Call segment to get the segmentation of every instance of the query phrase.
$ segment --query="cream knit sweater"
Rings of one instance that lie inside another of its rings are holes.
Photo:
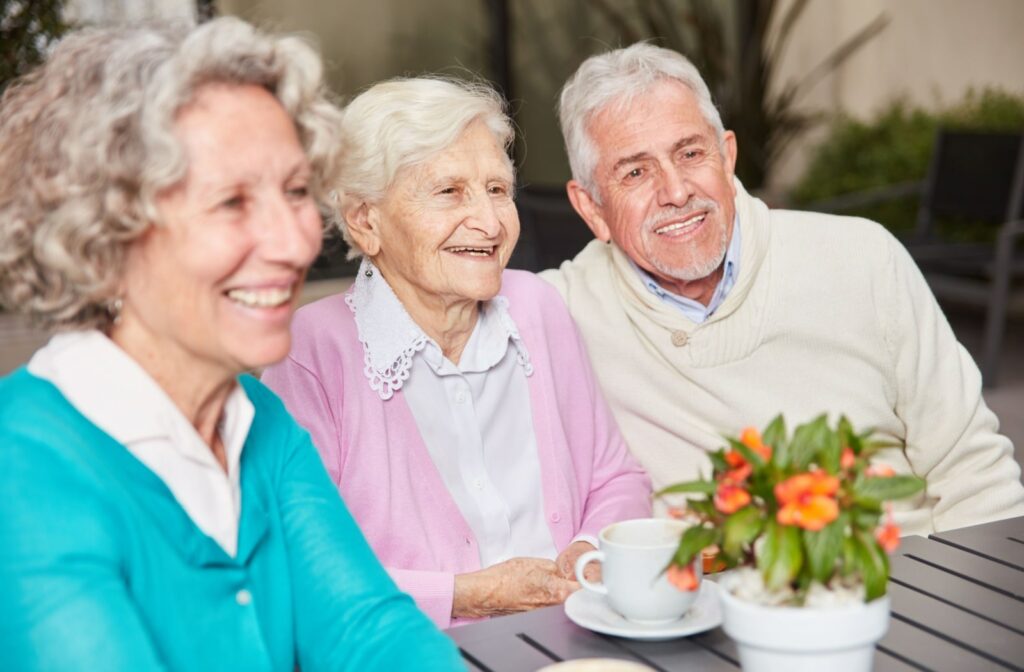
[[[722,447],[721,433],[737,433],[748,424],[761,427],[782,411],[790,428],[826,411],[833,420],[842,412],[859,428],[874,427],[882,436],[902,444],[878,457],[901,473],[916,473],[928,481],[924,495],[895,507],[904,532],[921,534],[1024,514],[1024,490],[1010,440],[998,433],[998,420],[982,401],[980,372],[953,333],[924,280],[902,245],[880,226],[866,220],[770,209],[748,195],[738,183],[736,205],[743,240],[738,281],[718,310],[704,324],[696,324],[646,290],[624,254],[615,246],[594,240],[575,259],[542,275],[560,290],[581,330],[596,372],[626,440],[651,475],[656,488],[711,471],[705,452]]]

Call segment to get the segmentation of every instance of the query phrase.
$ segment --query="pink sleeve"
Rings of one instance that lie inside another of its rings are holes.
[[[448,572],[396,569],[388,566],[387,571],[401,590],[412,596],[420,609],[442,630],[452,626],[452,612],[455,574]]]
[[[315,373],[290,357],[269,368],[262,374],[261,381],[270,388],[280,397],[295,420],[308,431],[334,484],[339,484],[342,460],[342,448],[339,436],[339,424],[320,380]]]

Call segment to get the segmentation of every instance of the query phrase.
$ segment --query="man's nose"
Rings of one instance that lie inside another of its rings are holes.
[[[659,205],[682,207],[688,202],[693,192],[693,188],[687,173],[675,166],[671,166],[662,172],[658,195]]]

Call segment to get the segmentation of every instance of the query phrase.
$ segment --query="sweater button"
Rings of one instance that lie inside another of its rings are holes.
[[[235,596],[236,602],[239,606],[248,606],[252,601],[252,597],[251,592],[245,589],[242,589],[237,592]]]
[[[555,512],[551,514],[550,519],[553,523],[557,523],[560,522],[561,518],[560,514],[557,512]]]
[[[672,331],[671,338],[671,343],[677,347],[681,347],[686,345],[689,338],[688,334],[684,331],[680,330]]]

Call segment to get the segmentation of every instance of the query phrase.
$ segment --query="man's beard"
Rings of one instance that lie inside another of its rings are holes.
[[[683,208],[672,208],[661,211],[648,219],[644,224],[644,238],[654,244],[648,244],[648,260],[655,269],[663,275],[684,282],[691,282],[702,279],[712,274],[723,262],[728,246],[728,226],[721,226],[717,247],[705,259],[696,259],[690,264],[682,267],[667,263],[656,255],[658,248],[656,228],[669,220],[680,218],[699,210],[706,210],[705,224],[710,224],[707,219],[719,214],[720,210],[717,203],[711,200],[702,199],[693,201]]]

